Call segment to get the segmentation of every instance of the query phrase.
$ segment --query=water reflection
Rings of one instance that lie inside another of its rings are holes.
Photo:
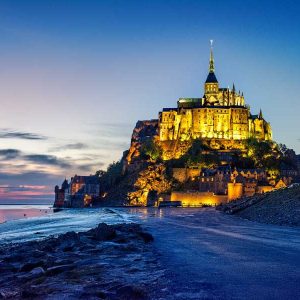
[[[136,207],[134,208],[130,208],[126,210],[129,214],[138,216],[139,219],[145,220],[151,217],[151,218],[156,217],[156,218],[160,218],[164,217],[165,213],[165,209],[161,208],[153,207]]]
[[[0,207],[0,223],[4,223],[4,222],[13,220],[22,219],[41,216],[46,215],[53,212],[53,210],[47,206],[31,207],[15,207],[15,208],[10,205],[7,206],[5,205],[1,206]]]

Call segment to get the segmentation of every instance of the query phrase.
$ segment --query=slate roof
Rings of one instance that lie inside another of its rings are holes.
[[[214,73],[215,72],[209,72],[209,73],[205,82],[206,83],[216,83],[218,82],[216,77]]]

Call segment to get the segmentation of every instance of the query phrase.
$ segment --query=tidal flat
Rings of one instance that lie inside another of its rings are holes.
[[[300,299],[300,228],[258,223],[223,213],[212,208],[101,208],[103,209],[69,210],[42,217],[8,222],[0,225],[0,237],[2,244],[0,253],[1,273],[0,291],[3,297],[14,299],[28,297],[34,299],[137,299],[293,299]],[[100,225],[98,232],[113,232],[104,238],[98,239],[93,236],[99,224],[104,222],[110,225]]]
[[[0,298],[9,299],[21,299],[25,298],[38,299],[148,299],[155,289],[162,290],[159,286],[164,274],[163,270],[160,266],[157,258],[154,254],[152,243],[153,239],[152,235],[146,232],[137,224],[129,224],[109,225],[102,223],[96,227],[85,232],[68,232],[55,237],[50,237],[41,240],[5,245],[0,247]]]

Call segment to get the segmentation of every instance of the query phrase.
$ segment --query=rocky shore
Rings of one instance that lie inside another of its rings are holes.
[[[152,246],[153,237],[136,224],[108,225],[102,222],[97,227],[86,232],[68,232],[56,237],[52,236],[45,239],[15,244],[8,244],[0,246],[0,299],[135,299],[152,299],[157,297],[153,295],[154,289],[157,293],[164,288],[160,286],[161,279],[164,275],[164,271],[160,266]]]
[[[245,197],[217,207],[217,209],[228,214],[236,215],[242,218],[262,223],[289,226],[300,226],[300,186],[294,186],[296,187],[282,189],[264,194],[259,194],[252,197]]]

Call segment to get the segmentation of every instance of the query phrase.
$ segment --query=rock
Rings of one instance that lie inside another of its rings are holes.
[[[70,232],[68,232],[59,236],[58,239],[59,242],[74,241],[79,241],[79,236],[76,232],[72,231]]]
[[[4,263],[0,262],[0,274],[5,272],[9,272],[10,271],[14,272],[18,269],[15,266],[9,263]]]
[[[112,240],[115,236],[116,238],[116,232],[114,228],[104,223],[100,223],[96,228],[89,231],[88,230],[88,234],[92,234],[92,238],[98,241]]]
[[[27,298],[32,299],[37,297],[38,295],[39,297],[38,292],[37,294],[34,290],[30,289],[24,289],[21,293],[21,297],[26,299]]]
[[[41,239],[36,242],[27,242],[2,246],[0,256],[0,299],[44,299],[48,297],[52,299],[134,299],[144,299],[148,296],[142,286],[135,284],[142,281],[147,287],[153,284],[154,280],[152,275],[159,266],[149,262],[153,257],[152,246],[147,244],[154,238],[149,233],[145,233],[140,225],[132,224],[107,225],[102,223],[94,229],[80,233],[70,232],[59,236]],[[52,249],[48,253],[45,249]]]
[[[19,271],[22,272],[28,272],[32,270],[37,267],[42,267],[44,266],[44,262],[42,261],[38,261],[36,262],[30,262],[26,263],[20,267]]]
[[[153,236],[149,233],[141,231],[141,232],[138,233],[142,238],[144,241],[144,242],[148,243],[153,241],[154,240]]]
[[[60,265],[48,268],[46,274],[48,276],[53,276],[66,271],[69,271],[75,268],[75,265],[73,264],[68,264],[66,265]]]
[[[10,254],[12,255],[5,256],[3,259],[4,262],[10,262],[14,263],[13,262],[22,260],[24,258],[23,256],[19,254],[14,254],[16,255]]]
[[[31,256],[37,258],[41,257],[45,255],[45,252],[37,249],[33,250],[35,251],[31,251]]]
[[[1,290],[0,293],[0,299],[16,299],[17,297],[17,295],[18,293],[14,291],[10,290]]]
[[[74,245],[69,245],[71,246],[67,246],[62,249],[64,253],[65,252],[69,252],[73,250],[74,249]]]
[[[123,286],[118,289],[117,290],[118,299],[128,299],[132,300],[147,299],[146,294],[143,288],[136,286]]]
[[[298,196],[300,193],[300,187],[296,187],[290,189],[278,190],[263,194],[258,194],[252,197],[245,197],[225,204],[221,207],[217,208],[229,214],[235,214],[243,218],[253,221],[269,224],[275,224],[283,226],[300,226],[300,217],[299,213],[300,209],[300,203]]]
[[[33,269],[28,273],[23,274],[25,275],[18,276],[18,279],[22,279],[20,280],[25,281],[31,280],[42,276],[45,274],[45,270],[41,267],[38,267]]]
[[[30,271],[32,272],[28,273],[34,276],[39,276],[45,274],[45,270],[41,267],[37,267],[32,270]]]

